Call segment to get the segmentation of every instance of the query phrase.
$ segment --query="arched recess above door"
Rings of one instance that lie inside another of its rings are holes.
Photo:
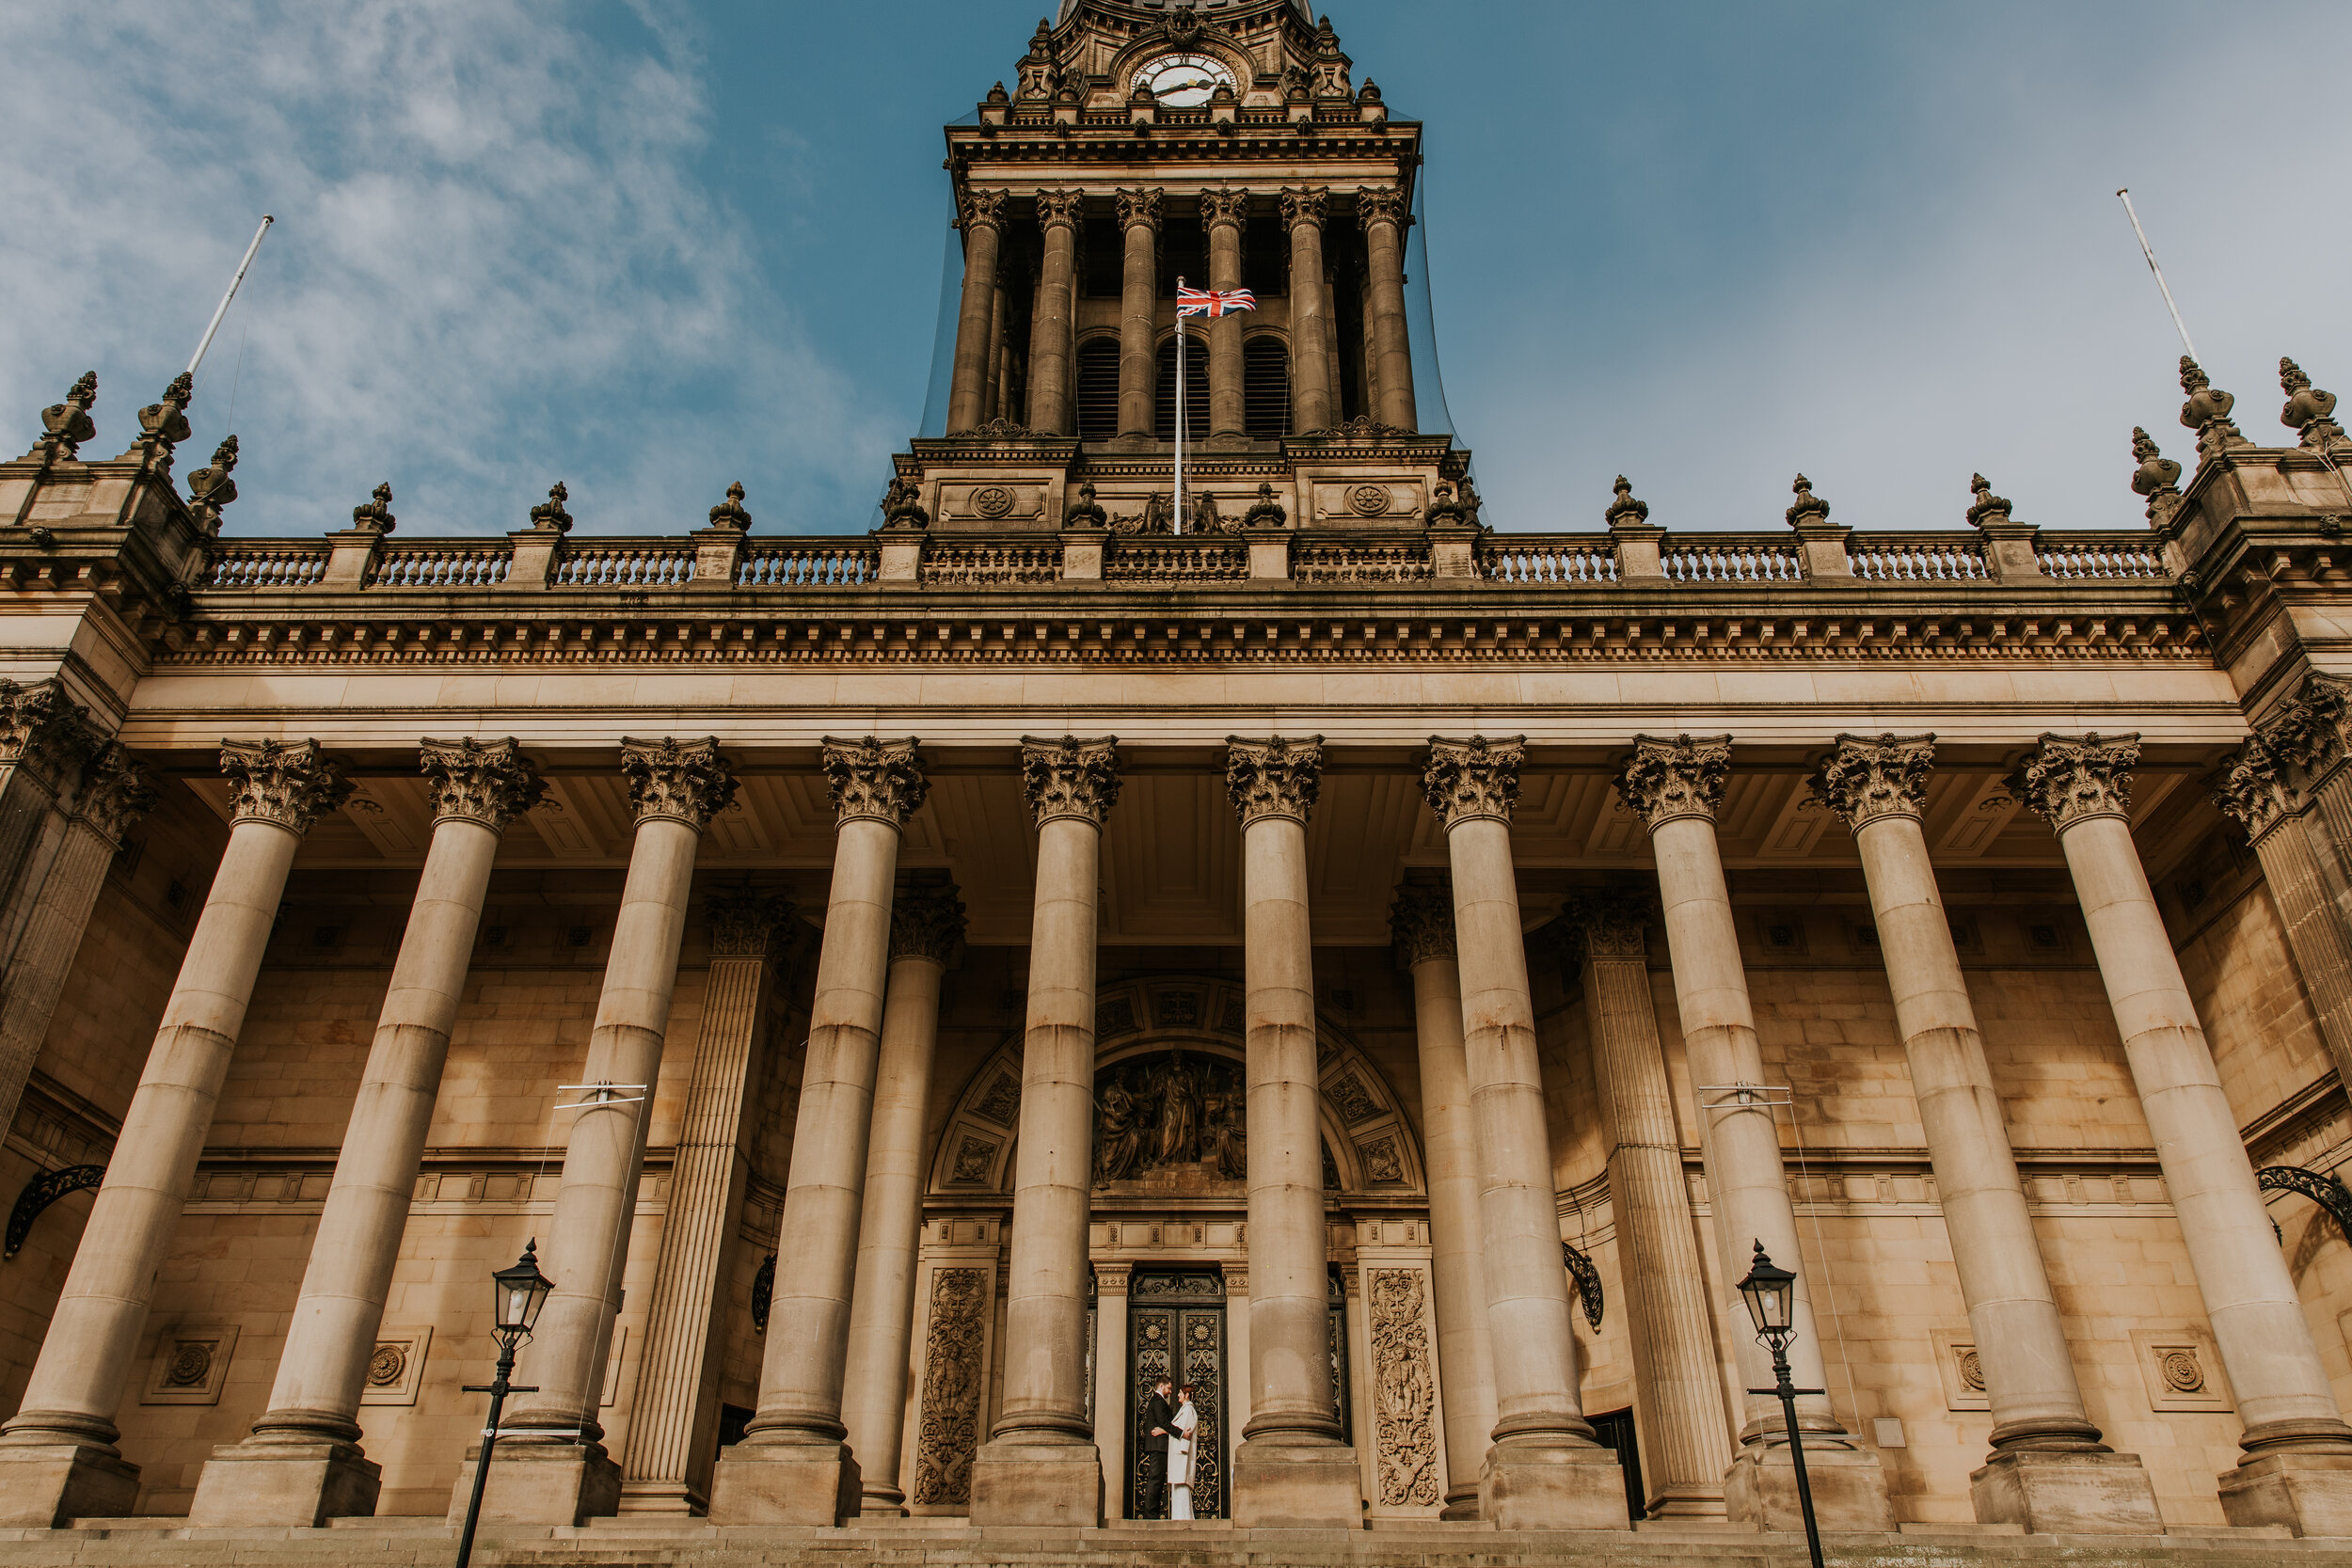
[[[1329,1020],[1317,1017],[1319,1122],[1341,1196],[1405,1196],[1425,1193],[1422,1150],[1395,1093],[1371,1057]],[[1177,1052],[1202,1058],[1200,1078],[1216,1078],[1213,1063],[1243,1064],[1246,1004],[1242,986],[1225,978],[1163,976],[1105,987],[1097,993],[1097,1071],[1133,1064],[1139,1072],[1154,1058]],[[1011,1195],[1021,1093],[1021,1037],[1016,1032],[985,1059],[962,1085],[933,1151],[928,1191],[933,1198],[962,1200]]]

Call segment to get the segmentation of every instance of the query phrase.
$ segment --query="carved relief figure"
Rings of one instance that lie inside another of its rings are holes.
[[[1158,1086],[1159,1117],[1154,1164],[1163,1164],[1191,1162],[1200,1160],[1200,1080],[1186,1066],[1182,1053],[1177,1053]]]
[[[1140,1107],[1135,1095],[1115,1077],[1107,1083],[1097,1099],[1099,1111],[1094,1183],[1098,1186],[1135,1176],[1145,1152]]]
[[[917,1441],[916,1503],[969,1504],[970,1472],[977,1443],[977,1420],[984,1383],[982,1361],[985,1283],[981,1269],[943,1267],[933,1274],[930,1318],[926,1342],[923,1414]]]
[[[1428,1505],[1440,1501],[1433,1422],[1434,1394],[1423,1310],[1424,1286],[1418,1270],[1375,1270],[1369,1278],[1381,1502],[1386,1506]]]
[[[1243,1077],[1239,1064],[1176,1052],[1106,1068],[1097,1078],[1094,1182],[1097,1186],[1132,1180],[1166,1166],[1200,1165],[1212,1180],[1243,1180],[1247,1170],[1247,1138]]]

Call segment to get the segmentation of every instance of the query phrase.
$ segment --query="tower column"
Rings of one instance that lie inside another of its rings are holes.
[[[2159,1533],[2163,1528],[2150,1481],[2135,1456],[2113,1453],[2090,1419],[2073,1366],[2058,1307],[2048,1280],[1920,823],[1933,736],[1840,736],[1809,783],[1817,799],[1850,827],[1859,850],[1947,1228],[1993,1415],[1992,1458],[1972,1479],[1972,1497],[1980,1521],[2020,1524],[2031,1533]]]
[[[1298,741],[1231,737],[1228,744],[1227,790],[1243,825],[1248,1221],[1252,1287],[1248,1306],[1250,1415],[1232,1464],[1232,1517],[1237,1526],[1360,1528],[1363,1481],[1356,1454],[1340,1430],[1328,1372],[1327,1272],[1319,1132],[1319,1094],[1305,826],[1320,785],[1321,737]]]
[[[486,1519],[570,1526],[617,1510],[621,1477],[602,1444],[596,1411],[636,1209],[648,1113],[663,1053],[695,854],[708,819],[731,800],[738,784],[715,740],[623,739],[622,762],[637,820],[630,858],[580,1088],[552,1214],[538,1257],[555,1283],[537,1323],[526,1368],[539,1388],[510,1402],[502,1423],[518,1433],[501,1442],[484,1502]],[[451,1513],[462,1516],[471,1491],[474,1459],[467,1458],[453,1487]]]
[[[232,820],[230,836],[45,1336],[19,1412],[0,1429],[0,1524],[43,1528],[65,1526],[73,1516],[127,1516],[136,1497],[138,1470],[119,1457],[114,1416],[133,1370],[158,1271],[171,1244],[299,843],[319,814],[339,806],[351,788],[314,740],[224,742],[220,767],[231,783]]]
[[[2127,815],[2131,768],[2138,757],[2137,736],[2043,736],[2011,779],[2012,794],[2053,826],[2066,860],[2209,1321],[2243,1420],[2241,1465],[2219,1478],[2220,1501],[2232,1525],[2285,1524],[2297,1534],[2352,1535],[2352,1429],[2342,1418],[2284,1258],[2272,1236],[2257,1180],[2133,841]]]
[[[513,741],[426,740],[420,751],[436,806],[432,841],[288,1329],[267,1409],[243,1442],[217,1449],[201,1473],[189,1516],[194,1524],[321,1527],[330,1517],[374,1513],[381,1468],[362,1454],[358,1413],[406,1223],[498,844],[511,819],[535,803],[544,787]]]
[[[1610,1196],[1616,1221],[1637,1398],[1648,1458],[1644,1473],[1648,1514],[1658,1518],[1724,1517],[1725,1510],[1723,1477],[1731,1450],[1705,1280],[1684,1175],[1682,1146],[1658,1030],[1647,964],[1646,901],[1606,892],[1579,898],[1565,911],[1581,951],[1582,985],[1598,1098],[1605,1110]]]
[[[902,894],[892,910],[890,961],[846,1362],[843,1414],[849,1446],[859,1461],[864,1513],[896,1515],[906,1513],[899,1477],[924,1185],[926,1129],[943,978],[963,938],[963,906],[950,887]]]
[[[1155,433],[1155,356],[1157,285],[1157,245],[1164,194],[1158,187],[1116,191],[1118,219],[1123,245],[1120,345],[1119,435],[1150,437]]]
[[[1076,237],[1083,210],[1079,193],[1067,190],[1041,190],[1035,197],[1042,236],[1042,256],[1036,307],[1032,319],[1025,424],[1037,433],[1066,436],[1075,432],[1072,409],[1074,318],[1073,308]]]
[[[1444,827],[1452,871],[1467,1066],[1479,1185],[1484,1276],[1499,1417],[1482,1477],[1481,1518],[1502,1528],[1625,1528],[1629,1524],[1620,1468],[1613,1453],[1597,1444],[1581,1408],[1581,1360],[1572,1327],[1510,835],[1524,748],[1520,741],[1432,737],[1422,778],[1425,798]]]
[[[1430,1205],[1433,1288],[1448,1468],[1442,1518],[1459,1520],[1478,1519],[1480,1478],[1498,1414],[1482,1259],[1479,1182],[1465,1052],[1462,995],[1450,887],[1409,884],[1401,887],[1391,911],[1391,930],[1413,988],[1425,1162]]]
[[[976,1525],[1096,1525],[1101,1519],[1102,1467],[1088,1416],[1085,1365],[1089,1215],[1091,1195],[1094,1088],[1097,897],[1102,824],[1120,793],[1115,737],[1089,738],[1024,739],[1024,787],[1039,831],[1012,1227],[1009,1259],[1001,1418],[972,1464],[970,1516]]]
[[[1378,421],[1408,431],[1418,429],[1404,290],[1404,236],[1410,220],[1402,190],[1391,188],[1359,188],[1357,193],[1357,214],[1365,240],[1367,255],[1367,334],[1376,391]]]
[[[885,740],[825,740],[822,763],[837,820],[835,852],[784,1207],[771,1322],[781,1326],[767,1337],[757,1413],[715,1474],[709,1516],[716,1522],[832,1526],[861,1509],[857,1457],[844,1445],[843,1387],[887,977],[897,856],[904,824],[929,790],[914,739]]]
[[[1333,389],[1329,309],[1322,246],[1322,227],[1329,195],[1326,188],[1285,188],[1280,195],[1280,210],[1290,243],[1289,277],[1291,325],[1293,430],[1302,433],[1328,429],[1334,422]]]
[[[1243,436],[1246,432],[1242,316],[1238,312],[1220,314],[1206,323],[1210,351],[1208,400],[1210,432],[1216,436]],[[1248,200],[1248,193],[1228,189],[1202,192],[1201,214],[1208,244],[1209,287],[1216,291],[1239,290],[1243,282],[1242,249]]]
[[[1725,1282],[1744,1277],[1756,1243],[1796,1270],[1794,1338],[1788,1349],[1794,1381],[1801,1387],[1826,1387],[1822,1346],[1781,1155],[1713,822],[1728,773],[1730,736],[1665,739],[1639,736],[1615,783],[1620,797],[1650,831],[1686,1053],[1700,1106],[1713,1231]],[[1884,1478],[1875,1455],[1860,1448],[1837,1420],[1825,1395],[1797,1401],[1817,1511],[1825,1530],[1885,1530],[1893,1528]],[[1800,1519],[1780,1404],[1768,1395],[1745,1398],[1746,1420],[1725,1485],[1728,1516],[1773,1529],[1797,1529]],[[1734,1326],[1742,1387],[1754,1389],[1772,1381],[1768,1355]],[[1724,1310],[1742,1315],[1745,1309],[1735,1300]]]
[[[1006,198],[1004,191],[966,189],[961,193],[957,225],[965,234],[965,254],[946,426],[948,435],[968,430],[981,422],[988,388],[988,368],[996,299],[1002,214]]]

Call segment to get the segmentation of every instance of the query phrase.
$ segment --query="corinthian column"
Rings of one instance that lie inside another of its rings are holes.
[[[1116,191],[1118,222],[1123,240],[1118,406],[1120,435],[1151,437],[1155,432],[1156,245],[1162,214],[1163,192],[1156,188]]]
[[[1339,1425],[1327,1368],[1327,1259],[1319,1152],[1319,1096],[1305,828],[1319,787],[1322,738],[1253,740],[1230,736],[1226,782],[1243,833],[1247,1015],[1248,1218],[1252,1283],[1249,1307],[1249,1417],[1232,1464],[1232,1518],[1239,1527],[1360,1527],[1361,1469]]]
[[[1072,415],[1075,253],[1078,226],[1082,220],[1082,198],[1073,190],[1041,190],[1035,199],[1042,235],[1042,255],[1037,301],[1031,326],[1026,425],[1040,434],[1071,435],[1076,430]]]
[[[1722,800],[1730,757],[1730,736],[1659,738],[1641,736],[1615,781],[1619,797],[1648,825],[1686,1052],[1699,1102],[1712,1227],[1725,1281],[1742,1278],[1758,1242],[1776,1259],[1803,1259],[1756,1034],[1712,814]],[[1797,1401],[1818,1513],[1825,1529],[1892,1529],[1883,1475],[1875,1456],[1853,1443],[1822,1394]],[[1780,1404],[1772,1397],[1749,1395],[1740,1449],[1724,1480],[1728,1516],[1773,1529],[1797,1529],[1800,1520]],[[1795,1337],[1788,1350],[1797,1386],[1825,1388],[1824,1365],[1807,1272],[1797,1267]],[[1737,1332],[1742,1386],[1753,1390],[1772,1382],[1769,1357]],[[1735,1324],[1744,1321],[1744,1309],[1735,1299],[1725,1306]]]
[[[696,849],[710,818],[732,800],[738,782],[715,740],[623,739],[622,763],[638,823],[600,999],[576,1101],[555,1207],[538,1257],[554,1282],[523,1366],[538,1390],[516,1397],[504,1418],[504,1429],[519,1433],[500,1446],[485,1502],[485,1518],[570,1526],[617,1511],[621,1476],[603,1447],[596,1411],[637,1203],[647,1118],[662,1056]],[[471,1490],[473,1459],[467,1459],[453,1494],[452,1514],[462,1514]]]
[[[962,943],[964,907],[952,887],[930,887],[904,894],[893,909],[889,973],[849,1341],[842,1415],[850,1447],[859,1457],[865,1514],[900,1515],[906,1513],[900,1477],[917,1253],[922,1221],[927,1117],[944,973]]]
[[[1502,1528],[1624,1528],[1629,1524],[1620,1468],[1611,1451],[1598,1446],[1581,1408],[1581,1360],[1571,1323],[1510,835],[1524,747],[1520,738],[1452,740],[1432,736],[1422,780],[1425,798],[1444,826],[1452,869],[1467,1064],[1485,1252],[1483,1266],[1496,1386],[1499,1418],[1482,1478],[1481,1518]]]
[[[2352,1535],[2352,1430],[2342,1418],[2284,1259],[2272,1237],[2256,1179],[2131,836],[2127,814],[2131,768],[2138,755],[2137,736],[2043,736],[2011,779],[2012,793],[2055,830],[2068,864],[2190,1261],[2244,1423],[2241,1465],[2220,1477],[2220,1500],[2232,1525],[2285,1524],[2298,1534]]]
[[[2310,792],[2337,793],[2346,781],[2340,755],[2332,756],[2333,726],[2296,730],[2315,718],[2307,702],[2226,759],[2215,782],[2215,802],[2245,831],[2280,916],[2295,966],[2308,994],[2318,1027],[2341,1079],[2352,1084],[2352,934],[2344,901],[2352,893],[2329,836],[2327,813],[2308,810]],[[2289,760],[2287,748],[2329,770],[2320,777]]]
[[[1208,401],[1210,434],[1240,436],[1246,433],[1246,414],[1242,317],[1235,311],[1211,317],[1206,329],[1210,348]],[[1201,193],[1201,215],[1208,244],[1209,287],[1216,292],[1241,289],[1243,278],[1242,250],[1248,201],[1247,192],[1228,189]]]
[[[1481,1251],[1479,1180],[1464,1042],[1464,1015],[1450,887],[1408,883],[1399,888],[1390,919],[1399,959],[1407,969],[1413,987],[1426,1173],[1429,1191],[1437,1337],[1448,1465],[1443,1519],[1478,1519],[1480,1477],[1498,1415]]]
[[[1367,332],[1378,394],[1378,421],[1408,431],[1418,428],[1404,293],[1404,236],[1410,220],[1403,192],[1391,187],[1357,190],[1357,214],[1364,236],[1367,258]]]
[[[244,1442],[216,1449],[201,1473],[189,1517],[197,1524],[317,1527],[333,1517],[374,1513],[381,1468],[362,1454],[357,1416],[407,1218],[497,847],[509,821],[536,802],[544,787],[512,739],[485,744],[469,739],[422,742],[420,755],[437,806],[433,838],[317,1230],[267,1408]]]
[[[1292,428],[1300,434],[1328,429],[1334,422],[1329,307],[1324,274],[1322,229],[1328,199],[1327,188],[1285,188],[1280,194],[1280,210],[1290,243],[1291,387],[1293,404]]]
[[[2113,1453],[2087,1414],[2007,1134],[2002,1112],[1931,863],[1921,820],[1933,736],[1841,736],[1809,781],[1815,797],[1851,828],[1859,850],[1963,1300],[1967,1307],[1993,1418],[1993,1455],[1971,1481],[1979,1519],[2022,1525],[2029,1533],[2158,1533],[2163,1529],[2150,1481],[2135,1456]]]
[[[745,1434],[722,1461],[713,1488],[710,1517],[720,1522],[831,1525],[860,1511],[857,1459],[843,1443],[843,1376],[887,973],[896,859],[904,824],[929,790],[914,740],[825,741],[823,765],[837,817],[836,847],[778,1248],[779,1267],[770,1321],[787,1327],[767,1338],[758,1409]]]
[[[230,782],[232,816],[229,840],[37,1360],[19,1413],[0,1430],[0,1524],[49,1528],[77,1517],[129,1514],[136,1493],[137,1468],[119,1458],[114,1417],[132,1370],[157,1273],[173,1239],[296,849],[317,816],[339,805],[352,787],[314,742],[224,741],[220,767]]]
[[[987,369],[992,342],[992,321],[995,308],[1001,226],[1006,196],[1004,191],[966,189],[960,194],[958,226],[965,234],[965,257],[946,431],[950,435],[969,430],[982,421],[988,386]]]
[[[739,1226],[748,1164],[743,1148],[747,1091],[771,1006],[776,965],[782,957],[793,907],[782,897],[739,891],[707,901],[710,953],[692,1071],[678,1133],[624,1465],[621,1512],[686,1514],[707,1506],[715,1449],[723,1334],[712,1332],[723,1293],[724,1259]]]
[[[1683,1169],[1682,1148],[1658,1030],[1647,965],[1646,900],[1600,892],[1573,901],[1565,911],[1582,949],[1582,982],[1597,1092],[1606,1120],[1610,1192],[1620,1247],[1637,1395],[1648,1461],[1644,1471],[1649,1517],[1722,1517],[1725,1512],[1723,1477],[1731,1451],[1708,1299]]]
[[[1087,1411],[1085,1305],[1093,1117],[1096,903],[1101,828],[1120,791],[1115,738],[1024,739],[1024,785],[1039,832],[1012,1227],[1009,1246],[1001,1417],[973,1463],[970,1516],[976,1525],[1096,1525],[1101,1519],[1102,1465]]]

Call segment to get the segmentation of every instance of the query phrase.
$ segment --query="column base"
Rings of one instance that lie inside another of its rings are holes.
[[[1645,1517],[1660,1521],[1689,1519],[1721,1521],[1726,1517],[1726,1504],[1723,1487],[1685,1484],[1663,1487],[1655,1496]]]
[[[1098,1528],[1103,1518],[1103,1478],[1098,1448],[1090,1441],[1055,1442],[1025,1437],[999,1437],[985,1443],[975,1457],[971,1468],[970,1520],[976,1526],[1073,1526]]]
[[[859,1514],[861,1487],[859,1465],[846,1445],[837,1441],[803,1442],[762,1442],[749,1440],[733,1445],[721,1455],[714,1474],[708,1515],[714,1525],[766,1524],[833,1528]]]
[[[358,1444],[331,1439],[302,1443],[243,1443],[216,1448],[200,1473],[187,1520],[194,1527],[278,1526],[306,1528],[322,1528],[331,1518],[373,1516],[380,1493],[381,1465],[368,1460]]]
[[[1995,1453],[1971,1476],[1971,1496],[1979,1523],[2018,1525],[2030,1534],[2071,1534],[2092,1533],[2155,1535],[2166,1531],[2149,1477],[2137,1455],[2101,1451],[2014,1449]]]
[[[1630,1530],[1622,1467],[1613,1450],[1596,1444],[1504,1439],[1490,1448],[1482,1469],[1481,1517],[1501,1530]]]
[[[1360,1463],[1351,1445],[1325,1442],[1279,1442],[1262,1438],[1244,1441],[1234,1451],[1231,1482],[1231,1515],[1236,1528],[1362,1528],[1364,1520]]]
[[[2285,1525],[2296,1536],[2352,1537],[2352,1453],[2338,1451],[2285,1451],[2257,1455],[2218,1477],[2219,1497],[2227,1522],[2236,1527]]]
[[[496,1447],[480,1517],[485,1521],[579,1527],[590,1518],[615,1515],[621,1493],[620,1471],[600,1444],[551,1444],[518,1442]],[[451,1524],[461,1524],[468,1509],[479,1459],[478,1449],[463,1461],[447,1518]]]
[[[1479,1489],[1474,1485],[1451,1488],[1446,1495],[1438,1517],[1442,1522],[1477,1522],[1481,1517]]]
[[[858,1511],[861,1516],[867,1518],[893,1518],[909,1516],[909,1511],[905,1505],[905,1495],[902,1488],[867,1483],[863,1486]]]
[[[0,1445],[0,1527],[41,1528],[65,1528],[78,1517],[124,1518],[132,1513],[138,1491],[139,1467],[124,1460],[110,1447],[70,1441]]]
[[[1832,1446],[1809,1434],[1804,1456],[1819,1529],[1833,1533],[1892,1532],[1895,1528],[1883,1469],[1877,1455],[1848,1446]],[[1804,1525],[1788,1444],[1750,1445],[1736,1456],[1724,1478],[1725,1513],[1731,1522],[1752,1524],[1765,1530],[1802,1532]]]
[[[698,1515],[706,1512],[707,1499],[691,1491],[684,1481],[673,1479],[657,1480],[624,1480],[618,1505],[618,1513],[677,1516]]]

